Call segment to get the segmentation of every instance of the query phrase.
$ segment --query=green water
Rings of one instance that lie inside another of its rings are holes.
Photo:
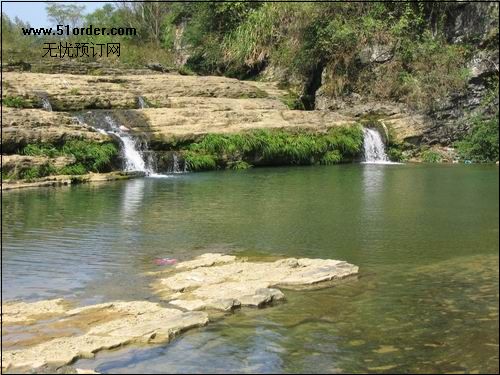
[[[211,250],[248,255],[278,255],[342,259],[360,266],[360,275],[333,288],[299,292],[286,291],[287,302],[263,309],[242,309],[202,328],[187,332],[168,345],[126,349],[99,354],[96,359],[78,361],[77,367],[93,368],[103,373],[241,372],[499,372],[498,300],[499,296],[499,178],[496,166],[418,165],[349,165],[328,167],[258,169],[242,172],[219,172],[192,174],[163,179],[141,179],[114,183],[3,193],[3,298],[30,300],[63,297],[84,304],[120,299],[154,299],[143,272],[159,269],[152,263],[155,256],[188,259]]]

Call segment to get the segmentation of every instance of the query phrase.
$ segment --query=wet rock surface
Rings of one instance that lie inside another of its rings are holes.
[[[155,291],[170,303],[188,310],[196,310],[213,309],[226,311],[241,306],[249,306],[260,307],[272,302],[283,300],[286,296],[277,288],[298,288],[309,287],[329,281],[342,279],[357,274],[358,267],[343,261],[315,259],[299,259],[291,258],[279,260],[272,262],[253,262],[219,254],[206,254],[185,264],[181,263],[175,268],[180,271],[163,278],[154,285]]]
[[[98,183],[107,181],[122,180],[145,176],[143,172],[136,172],[114,171],[116,172],[102,173],[91,173],[80,175],[57,175],[38,178],[31,180],[16,180],[12,181],[8,180],[4,180],[2,184],[2,191],[18,189],[43,187],[64,186],[82,183]]]
[[[70,302],[60,299],[32,302],[5,302],[3,308],[3,347],[2,356],[3,370],[28,372],[38,369],[45,371],[53,370],[74,373],[77,369],[67,366],[82,358],[93,358],[98,352],[128,345],[137,345],[168,342],[181,333],[189,329],[204,326],[209,322],[209,315],[243,306],[260,307],[285,298],[284,293],[277,288],[306,288],[331,285],[326,282],[338,280],[357,274],[358,267],[346,262],[333,260],[287,258],[272,262],[244,260],[230,255],[208,253],[178,264],[166,271],[155,273],[157,280],[152,286],[154,291],[162,296],[167,305],[145,301],[119,301],[74,308]]]
[[[155,303],[143,301],[106,303],[74,309],[65,308],[61,311],[61,300],[45,301],[32,304],[6,304],[4,308],[6,319],[3,338],[4,348],[2,358],[4,368],[37,368],[49,365],[68,365],[80,358],[91,358],[99,351],[118,347],[123,345],[167,342],[183,331],[191,328],[203,326],[208,323],[208,316],[201,312],[184,312],[180,310],[163,307]],[[19,325],[13,323],[31,322],[23,327],[21,334]],[[36,309],[41,306],[47,307],[42,314]],[[35,325],[33,319],[37,319]]]

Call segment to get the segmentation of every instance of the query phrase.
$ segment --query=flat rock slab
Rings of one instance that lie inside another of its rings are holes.
[[[155,290],[162,295],[171,307],[166,307],[149,301],[113,302],[77,308],[72,308],[69,302],[59,299],[31,303],[21,302],[7,302],[3,304],[2,361],[2,370],[29,371],[46,368],[50,369],[73,364],[78,358],[92,358],[97,352],[132,344],[165,343],[185,330],[206,325],[209,321],[209,313],[195,310],[217,310],[228,311],[241,306],[254,306],[259,307],[285,298],[280,288],[304,288],[357,274],[358,267],[343,261],[332,260],[287,258],[271,262],[252,262],[229,255],[209,253],[176,265],[165,272],[155,273],[159,280],[154,285]]]
[[[171,304],[190,311],[195,310],[213,309],[226,311],[241,306],[251,306],[260,307],[271,302],[284,299],[284,294],[277,288],[301,288],[315,285],[329,281],[342,279],[358,273],[358,267],[343,261],[333,260],[288,258],[272,262],[252,262],[232,256],[217,254],[205,254],[191,261],[180,263],[176,266],[174,273],[170,272],[153,285],[153,289]]]
[[[60,299],[33,303],[8,303],[4,305],[4,323],[2,365],[4,369],[17,368],[26,368],[35,369],[44,366],[57,366],[68,365],[80,358],[92,358],[97,352],[125,345],[167,342],[180,333],[188,329],[208,324],[208,315],[202,312],[184,312],[178,309],[166,308],[155,303],[143,301],[107,303],[69,310],[69,305]]]

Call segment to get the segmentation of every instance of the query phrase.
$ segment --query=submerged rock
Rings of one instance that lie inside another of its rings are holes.
[[[177,273],[171,274],[154,284],[154,289],[172,304],[188,310],[214,309],[227,311],[240,306],[252,306],[259,307],[285,298],[284,294],[277,288],[296,288],[309,287],[323,282],[341,279],[358,273],[358,267],[343,261],[315,259],[298,259],[292,258],[284,259],[273,262],[252,262],[221,254],[205,254],[192,261],[180,263],[176,267]]]

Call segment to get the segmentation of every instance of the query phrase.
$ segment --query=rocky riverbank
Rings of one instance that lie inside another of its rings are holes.
[[[118,180],[123,180],[145,176],[140,172],[132,172],[114,171],[116,172],[102,173],[91,173],[79,175],[56,175],[38,178],[30,180],[11,180],[2,183],[2,191],[21,189],[43,187],[49,187],[66,186],[84,183],[95,183]]]
[[[256,165],[327,164],[359,160],[362,156],[361,126],[378,128],[388,147],[389,157],[394,160],[419,160],[419,151],[430,125],[428,118],[422,114],[412,113],[401,105],[377,102],[353,105],[335,110],[293,110],[289,108],[290,93],[271,82],[242,81],[230,78],[210,76],[192,76],[143,70],[129,70],[87,70],[86,74],[13,72],[5,72],[3,80],[3,135],[2,152],[4,156],[2,179],[10,188],[22,186],[11,181],[23,180],[28,183],[46,185],[45,177],[57,175],[76,175],[124,170],[123,151],[118,152],[123,143],[112,130],[106,129],[106,122],[112,121],[135,140],[139,152],[146,156],[145,161],[146,167],[161,173],[169,172],[182,165],[182,170],[199,170],[221,168],[241,169]],[[433,146],[432,154],[440,161],[453,161],[453,150]],[[109,147],[114,144],[115,150],[102,151],[101,147]]]
[[[271,262],[247,260],[220,254],[205,254],[193,260],[183,262],[164,272],[155,273],[156,280],[151,289],[161,297],[162,303],[142,301],[119,301],[81,307],[73,306],[72,302],[60,299],[32,302],[6,302],[3,306],[3,333],[2,370],[29,371],[47,367],[56,368],[72,364],[80,358],[93,358],[96,353],[128,345],[167,343],[186,330],[206,325],[218,310],[228,311],[245,306],[262,307],[273,302],[284,300],[286,295],[278,288],[304,288],[332,286],[332,282],[358,274],[358,267],[343,261],[314,259],[299,259],[289,258]]]

